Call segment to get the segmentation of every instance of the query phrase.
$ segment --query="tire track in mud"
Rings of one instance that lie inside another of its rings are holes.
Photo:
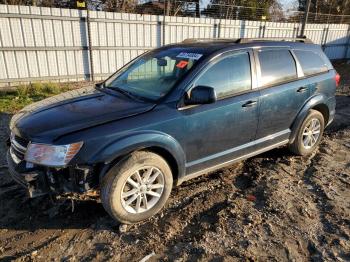
[[[124,235],[125,239],[129,239],[130,243],[137,241],[141,250],[144,243],[156,242],[156,245],[147,245],[147,249],[141,253],[135,254],[131,251],[129,252],[130,258],[141,257],[148,254],[155,250],[159,256],[170,256],[173,247],[177,249],[176,244],[179,243],[187,242],[189,234],[195,241],[200,240],[205,231],[201,225],[202,223],[215,224],[217,220],[216,214],[226,207],[227,195],[226,191],[232,191],[232,185],[226,185],[223,181],[223,175],[220,171],[215,173],[187,182],[182,186],[174,190],[170,199],[170,203],[162,212],[150,221],[138,224],[129,228],[128,232]],[[191,249],[191,244],[186,248]],[[214,199],[211,197],[215,195]],[[193,252],[197,250],[191,250]]]
[[[16,241],[13,239],[10,240],[9,244],[15,244],[10,247],[7,245],[4,246],[5,251],[2,255],[2,260],[10,261],[31,255],[33,251],[38,251],[52,242],[59,237],[58,235],[59,231],[52,232],[44,230],[46,231],[33,233],[32,234],[28,233],[22,234],[20,236],[17,240],[18,235],[14,236],[16,239]]]
[[[157,217],[155,223],[147,223],[139,225],[135,228],[130,230],[132,233],[137,232],[134,238],[138,238],[142,241],[147,243],[148,241],[149,232],[157,236],[156,242],[157,244],[152,247],[148,247],[146,252],[143,254],[151,253],[152,249],[157,251],[157,254],[168,255],[168,249],[175,246],[178,243],[186,242],[187,236],[190,234],[192,240],[198,240],[202,237],[203,231],[200,227],[200,222],[205,215],[207,220],[216,220],[214,217],[223,207],[227,197],[217,191],[221,189],[219,182],[216,181],[210,184],[209,188],[202,188],[191,194],[171,207],[165,209],[161,215]],[[217,195],[214,202],[207,193]],[[196,185],[200,184],[204,186],[205,182],[197,182]],[[133,254],[132,257],[136,256],[141,254]],[[160,240],[161,238],[161,245],[159,245]]]
[[[229,207],[230,209],[229,198],[241,191],[242,192],[250,186],[252,179],[245,172],[243,161],[242,162],[228,168],[221,170],[209,175],[196,179],[181,187],[175,190],[173,198],[161,217],[161,221],[167,221],[164,223],[158,223],[154,222],[142,224],[130,230],[131,233],[138,231],[138,237],[143,235],[147,236],[150,231],[155,235],[161,236],[162,242],[161,246],[158,245],[154,247],[157,250],[160,257],[167,257],[170,261],[177,258],[180,252],[185,256],[189,253],[195,256],[200,256],[204,251],[195,244],[203,240],[207,231],[216,231],[220,217],[222,211],[226,212]],[[241,185],[243,180],[249,180],[245,186]],[[239,178],[239,183],[235,180],[242,174],[244,178]],[[145,254],[152,252],[152,248],[149,248]],[[181,197],[183,192],[188,195],[184,198]],[[237,188],[235,184],[240,184],[242,188]],[[148,240],[143,238],[144,242]]]
[[[343,219],[339,211],[342,211],[332,203],[335,199],[333,196],[334,194],[339,195],[336,191],[333,190],[333,185],[337,183],[343,183],[336,189],[340,189],[343,191],[347,190],[349,199],[350,197],[350,188],[348,183],[350,182],[350,173],[345,171],[344,173],[337,173],[336,176],[331,179],[325,177],[319,169],[318,167],[323,165],[320,162],[326,161],[327,155],[321,152],[329,153],[330,141],[326,140],[321,144],[319,149],[320,153],[310,158],[310,162],[306,167],[304,173],[304,180],[305,184],[309,185],[309,192],[317,199],[316,206],[319,211],[319,218],[321,227],[322,227],[320,231],[325,233],[318,236],[316,243],[310,243],[308,248],[311,258],[319,260],[343,260],[350,261],[350,245],[347,253],[333,246],[345,245],[341,244],[341,240],[346,241],[350,241],[350,232],[345,230],[350,228],[349,220]],[[335,156],[340,153],[338,148],[337,150],[332,152]],[[349,182],[343,179],[343,181],[341,175],[347,178]],[[333,239],[329,244],[328,238]],[[344,182],[347,182],[344,187],[343,188]]]

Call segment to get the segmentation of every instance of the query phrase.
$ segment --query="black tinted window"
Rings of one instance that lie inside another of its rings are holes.
[[[290,50],[285,50],[279,49],[281,50],[269,50],[259,51],[259,58],[261,70],[261,85],[264,86],[278,83],[286,81],[293,79],[297,77],[296,65],[294,59],[289,51]]]
[[[298,50],[294,50],[294,52],[301,66],[304,73],[304,75],[310,75],[319,73],[327,71],[328,69],[325,63],[319,55],[314,52],[310,51]]]
[[[244,91],[251,89],[251,73],[249,55],[248,53],[238,53],[224,58],[207,69],[198,79],[195,84],[199,87],[199,85],[208,86],[215,88],[218,97],[222,97],[227,96]]]

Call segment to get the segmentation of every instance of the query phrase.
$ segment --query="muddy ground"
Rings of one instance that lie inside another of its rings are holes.
[[[25,192],[8,178],[5,160],[5,139],[10,115],[1,114],[0,124],[0,260],[37,261],[138,261],[148,256],[151,261],[237,261],[350,261],[350,94],[349,90],[350,74],[350,66],[339,62],[336,67],[343,77],[343,85],[337,97],[337,113],[334,123],[328,128],[317,152],[308,157],[295,157],[284,148],[280,148],[186,183],[174,190],[166,208],[158,215],[148,221],[120,230],[120,225],[112,220],[97,201],[91,200],[72,201],[68,199],[61,199],[55,206],[46,198],[29,200],[25,198]]]

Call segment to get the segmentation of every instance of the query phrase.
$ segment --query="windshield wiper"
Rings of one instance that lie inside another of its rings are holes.
[[[145,101],[142,97],[135,94],[126,90],[115,86],[111,87],[109,86],[105,86],[103,83],[103,88],[110,89],[118,92],[132,99],[135,99],[141,101]]]

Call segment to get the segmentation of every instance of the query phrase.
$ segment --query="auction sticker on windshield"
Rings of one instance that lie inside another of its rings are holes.
[[[196,53],[181,52],[181,53],[176,56],[176,57],[181,58],[192,59],[197,60],[201,58],[202,56],[202,54]]]
[[[177,67],[181,69],[185,68],[187,66],[188,62],[188,61],[181,60],[176,66]]]

